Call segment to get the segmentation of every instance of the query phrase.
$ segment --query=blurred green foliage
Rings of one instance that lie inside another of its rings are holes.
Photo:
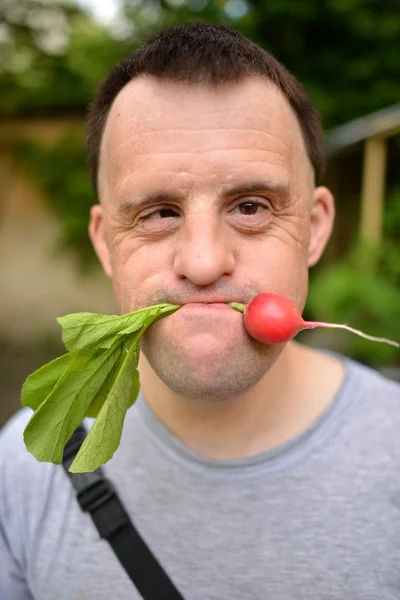
[[[0,0],[0,89],[7,91],[0,95],[0,116],[83,113],[91,96],[108,68],[114,65],[128,49],[129,43],[112,39],[107,29],[91,19],[79,8],[66,0]]]
[[[386,240],[375,248],[357,244],[345,260],[330,265],[312,279],[308,296],[307,311],[309,320],[320,320],[333,323],[345,323],[368,334],[400,341],[400,267],[398,243],[391,240]],[[399,364],[399,350],[391,346],[366,340],[352,333],[340,334],[340,350],[346,354],[373,366],[384,366],[388,364]],[[367,268],[371,263],[375,268]]]
[[[17,114],[22,112],[52,112],[84,110],[91,95],[107,69],[161,25],[167,25],[196,19],[224,23],[235,27],[273,53],[302,81],[322,113],[327,128],[397,102],[400,96],[400,50],[400,0],[266,0],[126,0],[120,21],[111,32],[91,19],[71,2],[63,0],[3,0],[0,4],[0,87],[8,92],[0,95],[0,115]]]
[[[233,0],[125,0],[117,22],[106,28],[68,0],[1,0],[0,11],[0,117],[27,115],[84,114],[95,89],[109,68],[139,45],[146,36],[163,26],[194,20],[217,22],[233,26],[274,54],[304,85],[321,112],[326,129],[398,102],[400,95],[400,0]],[[385,226],[386,240],[377,248],[365,248],[356,242],[348,257],[339,264],[332,264],[312,273],[307,311],[312,319],[348,323],[371,334],[400,339],[400,189],[394,189],[388,199]],[[70,134],[50,145],[28,142],[21,143],[16,150],[19,159],[42,189],[62,223],[62,247],[69,246],[75,249],[81,265],[90,265],[94,256],[87,234],[89,208],[95,200],[88,180],[82,136]],[[398,353],[390,347],[366,341],[349,334],[345,339],[344,353],[374,365],[398,362]],[[365,267],[374,264],[375,271]]]
[[[320,320],[336,323],[346,323],[371,335],[388,338],[400,342],[400,186],[395,186],[390,191],[385,203],[384,226],[385,238],[377,245],[367,245],[356,240],[349,254],[342,260],[324,267],[311,275],[309,292],[306,310],[308,320]],[[340,351],[372,366],[382,366],[391,364],[400,366],[400,351],[389,345],[367,341],[355,334],[340,335]]]
[[[29,140],[19,142],[15,149],[15,155],[20,164],[24,166],[33,182],[40,187],[51,207],[60,220],[61,230],[59,243],[56,251],[72,250],[77,258],[77,264],[82,271],[87,271],[95,265],[95,254],[88,235],[89,212],[96,199],[87,173],[86,156],[82,135],[76,132],[71,132],[59,138],[55,143],[41,145]]]

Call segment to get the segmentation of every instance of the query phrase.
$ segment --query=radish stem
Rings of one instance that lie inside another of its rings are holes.
[[[400,343],[390,340],[386,338],[377,337],[366,334],[361,331],[344,324],[335,324],[320,322],[316,322],[304,321],[304,329],[313,329],[317,327],[332,328],[338,328],[347,330],[366,339],[373,341],[379,342],[386,343],[395,347],[400,348]]]
[[[233,302],[229,302],[228,304],[234,309],[238,310],[240,312],[244,313],[244,311],[246,307],[246,305],[241,303]]]

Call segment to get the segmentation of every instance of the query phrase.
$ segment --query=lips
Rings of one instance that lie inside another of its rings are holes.
[[[187,304],[202,304],[200,305],[209,304],[227,304],[231,302],[236,302],[240,303],[244,300],[235,296],[236,297],[208,296],[195,296],[193,297],[188,297],[184,299],[181,298],[177,299],[168,299],[168,303],[169,302],[173,304],[178,304],[183,306]]]
[[[217,310],[221,311],[226,310],[232,310],[228,304],[224,302],[210,302],[206,303],[198,302],[190,302],[183,305],[180,310],[187,311],[208,311]]]
[[[210,307],[226,307],[228,303],[222,302],[209,302],[205,303],[201,302],[192,302],[188,303],[185,303],[184,306],[201,307],[205,308]]]

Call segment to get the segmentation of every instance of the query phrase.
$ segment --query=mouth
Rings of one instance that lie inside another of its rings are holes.
[[[220,311],[227,310],[233,310],[226,302],[188,302],[183,304],[180,310],[189,311],[189,310],[204,311],[209,311],[216,310]]]

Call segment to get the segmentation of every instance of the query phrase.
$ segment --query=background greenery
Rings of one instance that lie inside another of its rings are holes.
[[[108,28],[95,21],[79,7],[63,0],[0,0],[0,106],[0,117],[84,114],[91,96],[109,67],[139,45],[144,38],[162,25],[201,19],[231,25],[270,51],[302,81],[321,112],[326,129],[397,102],[400,97],[400,0],[245,0],[133,0],[122,2],[120,16]],[[348,323],[374,334],[400,339],[400,188],[392,187],[389,191],[384,242],[376,248],[362,248],[357,240],[345,260],[314,270],[306,317]],[[94,199],[87,175],[82,136],[71,133],[50,146],[25,142],[15,147],[16,155],[46,194],[62,225],[61,249],[67,245],[75,249],[81,266],[88,265],[94,256],[87,237],[88,210]],[[350,335],[338,336],[334,339],[341,340],[338,350],[372,365],[399,364],[398,352],[389,347],[370,343]],[[372,262],[377,266],[374,271],[363,266]]]
[[[400,21],[399,0],[266,0],[127,0],[123,5],[124,17],[112,32],[97,24],[78,8],[64,0],[2,0],[0,4],[0,87],[7,92],[0,95],[0,114],[81,112],[107,69],[120,57],[139,44],[143,37],[162,25],[198,19],[224,23],[235,27],[272,52],[303,82],[323,115],[325,126],[329,128],[361,115],[397,102],[400,96]]]

